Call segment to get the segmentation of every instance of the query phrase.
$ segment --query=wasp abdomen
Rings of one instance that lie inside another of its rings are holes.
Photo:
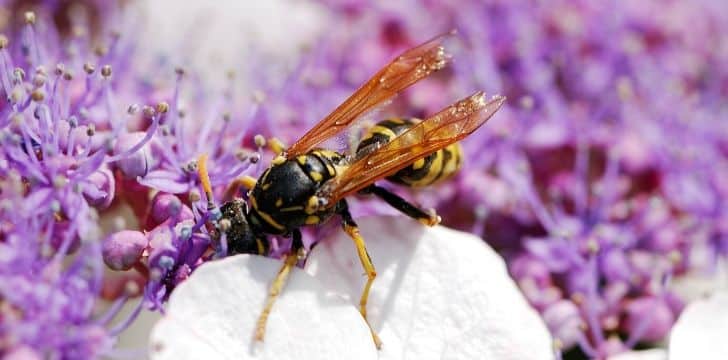
[[[421,187],[431,185],[450,177],[458,171],[461,165],[461,147],[457,142],[442,149],[438,150],[419,159],[386,179],[390,181],[412,187]],[[379,122],[367,131],[357,148],[357,154],[370,146],[381,145],[387,143],[421,120],[417,119],[406,118],[391,118]]]

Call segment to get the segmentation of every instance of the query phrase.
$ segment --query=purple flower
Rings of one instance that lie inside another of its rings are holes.
[[[507,258],[511,272],[532,304],[540,310],[564,351],[576,344],[587,356],[602,357],[634,347],[637,343],[662,340],[682,307],[669,289],[669,279],[692,270],[710,269],[714,264],[697,261],[690,254],[697,248],[711,248],[713,261],[726,252],[725,212],[728,127],[724,121],[728,79],[725,68],[726,52],[717,51],[728,20],[728,8],[711,1],[666,4],[654,1],[632,4],[591,1],[555,2],[543,7],[528,1],[502,2],[498,1],[430,2],[403,5],[350,1],[326,1],[346,28],[363,30],[328,36],[329,51],[347,55],[330,68],[346,71],[379,65],[400,48],[409,46],[419,37],[456,28],[462,40],[462,53],[456,53],[453,71],[432,96],[420,94],[403,97],[400,108],[413,110],[427,106],[419,98],[447,102],[449,88],[459,91],[481,88],[503,92],[510,99],[500,118],[464,141],[467,159],[455,186],[420,196],[421,201],[439,206],[445,224],[477,231]],[[350,85],[342,75],[331,82],[344,88]],[[647,315],[659,308],[654,318]]]
[[[12,37],[0,36],[0,89],[6,100],[0,107],[0,295],[0,341],[3,345],[1,355],[65,358],[91,358],[113,354],[114,337],[136,316],[114,324],[109,323],[124,303],[139,292],[135,283],[125,283],[121,295],[109,311],[100,314],[97,306],[104,282],[99,214],[111,205],[115,197],[114,163],[131,155],[133,151],[110,154],[115,137],[126,126],[125,119],[117,115],[114,99],[116,82],[112,76],[112,68],[117,65],[124,69],[128,49],[118,35],[110,35],[107,29],[98,28],[99,39],[105,46],[93,55],[94,62],[78,59],[90,52],[89,40],[81,32],[67,38],[61,25],[54,28],[44,19],[60,9],[50,5],[38,7],[40,13],[28,12],[20,15],[25,24],[7,29]],[[99,4],[88,3],[90,9],[106,9]],[[90,30],[79,24],[77,30]]]

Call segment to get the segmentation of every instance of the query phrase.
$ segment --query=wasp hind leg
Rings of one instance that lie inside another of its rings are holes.
[[[406,200],[384,188],[375,185],[371,185],[361,191],[361,193],[368,194],[373,194],[386,202],[391,206],[408,216],[428,226],[433,226],[440,223],[441,219],[434,211],[427,212],[410,203]]]
[[[370,289],[377,274],[370,257],[367,251],[365,242],[359,231],[359,229],[352,217],[348,209],[348,205],[345,200],[341,200],[338,204],[338,212],[341,216],[343,229],[352,239],[356,247],[359,258],[367,276],[367,281],[360,298],[360,312],[369,327],[373,340],[377,348],[381,348],[381,341],[369,322],[367,316],[367,310],[366,308]]]
[[[285,256],[283,265],[276,276],[271,285],[262,311],[257,321],[254,336],[255,340],[259,341],[263,341],[265,334],[268,317],[276,300],[279,296],[289,277],[292,269],[297,263],[301,259],[306,256],[302,243],[300,230],[297,229],[292,232],[293,240],[291,251]]]

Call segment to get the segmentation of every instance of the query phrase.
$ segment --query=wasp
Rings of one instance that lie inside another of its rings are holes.
[[[359,311],[366,321],[368,295],[377,273],[360,232],[348,208],[346,197],[357,194],[372,194],[408,216],[430,226],[438,225],[440,218],[432,211],[425,211],[375,183],[383,179],[412,187],[427,186],[452,176],[460,167],[462,157],[458,142],[483,125],[504,103],[505,97],[495,96],[487,100],[483,92],[478,92],[447,107],[433,116],[423,120],[394,118],[379,122],[365,134],[352,156],[319,147],[321,143],[347,129],[363,114],[380,105],[406,88],[443,68],[451,57],[445,52],[444,41],[451,34],[443,34],[406,51],[382,68],[331,113],[286,150],[279,141],[273,145],[278,154],[258,179],[243,179],[239,184],[249,189],[248,201],[238,198],[223,204],[220,209],[225,226],[219,227],[225,232],[230,253],[268,254],[269,244],[266,235],[276,235],[292,238],[290,251],[285,255],[281,269],[273,281],[255,329],[255,340],[263,341],[268,316],[292,269],[305,255],[300,227],[322,224],[337,214],[344,230],[354,242],[367,279],[359,301]],[[198,163],[204,190],[210,202],[211,190],[202,156]],[[381,341],[367,320],[374,343],[380,349]]]

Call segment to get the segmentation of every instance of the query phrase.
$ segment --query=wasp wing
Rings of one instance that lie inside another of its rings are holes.
[[[286,155],[288,159],[307,152],[351,125],[360,115],[381,104],[406,88],[445,66],[448,58],[443,46],[444,40],[453,32],[436,37],[416,47],[407,50],[383,68],[373,76],[329,115],[318,123],[287,150]]]
[[[389,142],[377,148],[371,149],[355,160],[340,174],[323,187],[317,195],[327,200],[328,206],[334,206],[339,200],[348,195],[355,193],[378,180],[394,174],[418,159],[445,147],[464,138],[473,132],[486,122],[504,103],[505,97],[498,95],[486,101],[484,93],[478,92],[473,95],[450,106],[431,117],[415,125]]]

